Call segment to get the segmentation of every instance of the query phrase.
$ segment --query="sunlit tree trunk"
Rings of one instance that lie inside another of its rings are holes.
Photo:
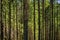
[[[29,27],[28,32],[29,39],[27,40],[34,40],[34,37],[33,32],[31,27]]]

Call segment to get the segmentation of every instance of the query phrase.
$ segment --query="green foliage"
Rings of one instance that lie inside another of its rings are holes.
[[[22,37],[18,39],[23,40],[23,39],[20,39],[23,38],[23,34],[24,32],[23,31],[24,30],[23,21],[24,19],[23,19],[23,1],[22,0],[17,0],[17,1],[16,0],[13,0],[11,1],[11,28],[13,28],[11,30],[13,30],[11,35],[13,35],[13,31],[15,32],[14,36],[15,35],[15,39],[16,39],[16,27],[18,27],[18,35],[21,35],[19,37]],[[46,23],[48,22],[48,26],[47,27],[50,27],[50,24],[49,24],[51,19],[55,20],[55,23],[53,23],[55,27],[55,30],[57,30],[57,25],[58,25],[58,27],[60,26],[60,21],[59,21],[60,20],[60,14],[59,13],[60,13],[60,5],[56,3],[55,4],[53,4],[53,16],[55,16],[52,18],[52,17],[50,17],[51,16],[51,10],[50,10],[51,5],[50,5],[50,1],[49,0],[45,0],[45,3],[44,3],[44,13],[45,14],[48,21],[46,21]],[[9,26],[8,26],[8,23],[9,23],[9,18],[8,17],[10,16],[8,14],[9,14],[9,4],[8,3],[10,3],[8,2],[9,0],[4,0],[2,1],[2,4],[3,5],[2,8],[3,9],[2,12],[3,14],[2,14],[3,15],[2,17],[3,17],[3,23],[4,23],[4,25],[7,29],[6,30],[8,30],[8,28]],[[29,30],[31,29],[32,31],[31,31],[33,35],[35,35],[33,34],[34,33],[34,24],[33,23],[34,23],[34,4],[32,0],[29,0],[29,15],[28,15],[29,18],[28,19],[30,19],[28,20],[28,28],[31,28],[27,30],[30,32]],[[43,37],[41,39],[45,38],[45,31],[46,29],[45,29],[45,22],[42,22],[45,21],[45,16],[43,21],[43,13],[42,13],[42,10],[43,8],[42,8],[42,1],[40,1],[40,29],[41,29],[41,36]],[[38,40],[38,0],[35,1],[35,23],[36,23],[36,33],[35,34],[36,34],[36,40]],[[58,14],[57,14],[57,10],[58,10]],[[58,23],[57,23],[57,20],[58,20]],[[9,33],[7,32],[7,34]],[[57,19],[57,18],[59,18]],[[5,23],[5,22],[7,22]],[[5,36],[7,36],[5,35]],[[14,38],[14,37],[12,36]],[[58,8],[58,9],[57,9]],[[58,16],[57,16],[58,15]],[[44,23],[44,24],[43,24]],[[44,26],[43,25],[44,25]],[[60,28],[59,29],[60,29]],[[59,30],[60,31],[60,30]],[[60,35],[60,34],[59,34]],[[13,40],[14,40],[14,39]]]

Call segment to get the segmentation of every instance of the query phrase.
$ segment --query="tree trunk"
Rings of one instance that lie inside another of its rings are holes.
[[[28,18],[29,6],[29,0],[23,0],[23,16],[24,24],[23,22],[24,28],[24,40],[28,40]]]
[[[33,3],[34,11],[34,16],[33,14],[34,18],[34,40],[36,40],[35,35],[36,28],[35,17],[35,0],[34,1],[34,5]]]
[[[51,8],[50,14],[51,12],[50,17],[50,24],[49,33],[50,31],[49,36],[49,40],[54,40],[54,33],[53,35],[54,31],[53,20],[53,0],[50,0],[50,10]]]
[[[45,12],[44,7],[44,0],[42,0],[42,36],[41,40],[44,40],[44,28],[45,26],[44,27],[45,23],[45,14],[44,10]]]
[[[1,40],[3,40],[3,35],[4,37],[3,32],[3,27],[4,27],[2,19],[2,0],[0,0],[0,27],[1,33],[0,34],[1,38],[0,36]]]
[[[39,31],[38,36],[38,40],[40,40],[40,0],[38,0],[38,33]]]
[[[11,0],[9,0],[8,5],[9,3],[9,15],[8,13],[9,21],[8,25],[9,23],[9,30],[8,28],[9,32],[9,36],[8,40],[11,40]]]

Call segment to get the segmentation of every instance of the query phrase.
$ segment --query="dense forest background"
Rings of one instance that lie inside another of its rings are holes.
[[[0,0],[0,40],[60,40],[60,2],[59,4],[58,0]]]

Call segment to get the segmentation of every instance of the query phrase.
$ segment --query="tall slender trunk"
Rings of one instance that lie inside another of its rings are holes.
[[[44,29],[45,25],[44,27],[45,18],[44,7],[44,0],[42,0],[42,30],[43,28],[42,33],[42,39],[40,40],[44,40]]]
[[[17,0],[15,1],[16,3],[16,37],[17,35],[16,40],[18,40],[18,18],[17,7]]]
[[[34,40],[36,40],[35,35],[36,24],[35,23],[35,0],[34,0],[33,4],[34,10],[34,15],[33,13],[34,17]]]
[[[4,25],[3,27],[2,15],[2,9],[3,11],[2,7],[3,5],[2,4],[2,0],[0,2],[1,3],[0,6],[1,7],[0,10],[0,25],[1,35],[0,33],[1,37],[1,40],[3,40],[3,35],[4,37],[3,33],[3,29]]]
[[[38,32],[39,30],[38,36],[38,40],[40,40],[40,0],[38,0]]]
[[[9,21],[9,30],[8,28],[9,32],[9,39],[7,40],[11,40],[11,0],[9,0],[8,5],[9,3],[9,15],[8,13]]]
[[[49,6],[45,8],[45,40],[49,40],[49,20],[50,22],[49,17],[49,13],[48,9],[49,11]]]
[[[47,13],[45,13],[45,40],[49,40],[49,17]]]
[[[57,27],[56,36],[56,40],[60,40],[58,33],[59,34],[58,26],[59,28],[58,23],[58,11],[59,13],[58,9],[59,7],[57,5]],[[57,2],[57,4],[58,4],[58,3]]]
[[[23,14],[24,24],[23,22],[24,28],[24,40],[28,40],[28,16],[29,12],[28,14],[29,10],[29,2],[28,1],[30,0],[23,0]]]
[[[54,36],[53,32],[54,28],[53,23],[53,0],[50,0],[50,7],[51,11],[49,12],[51,13],[50,16],[50,24],[49,33],[50,31],[49,36],[49,40],[54,40],[53,37],[54,37],[53,34]]]

